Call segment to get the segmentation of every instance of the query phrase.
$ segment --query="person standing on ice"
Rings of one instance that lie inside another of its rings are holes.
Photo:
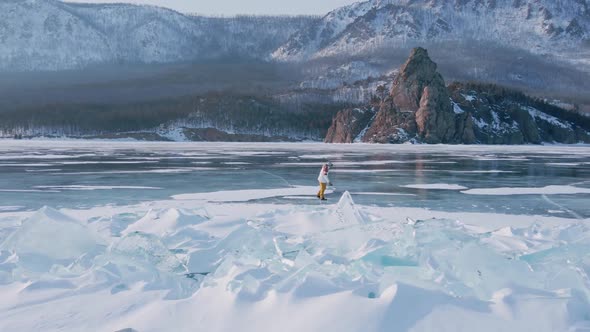
[[[323,165],[323,166],[318,177],[318,179],[320,187],[317,197],[321,200],[327,200],[325,197],[325,191],[327,187],[330,183],[330,180],[328,176],[329,169],[329,165],[327,163]]]

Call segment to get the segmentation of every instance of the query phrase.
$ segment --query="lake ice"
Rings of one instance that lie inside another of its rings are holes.
[[[54,141],[1,141],[0,146],[0,331],[115,331],[128,328],[140,331],[456,331],[585,331],[590,330],[590,146],[398,146],[294,144],[161,143]],[[334,164],[327,204],[315,200],[317,174],[323,162],[328,160]]]

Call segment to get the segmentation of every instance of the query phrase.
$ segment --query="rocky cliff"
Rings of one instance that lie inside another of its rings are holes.
[[[464,84],[454,83],[447,87],[442,76],[437,71],[437,65],[429,58],[427,50],[420,48],[415,48],[395,79],[389,95],[382,98],[374,117],[363,116],[359,111],[345,110],[336,115],[325,141],[332,143],[349,143],[355,140],[372,143],[398,143],[413,142],[417,143],[482,144],[537,144],[545,142],[573,143],[582,142],[590,143],[590,119],[580,115],[526,96],[519,92],[492,85]]]
[[[469,84],[452,83],[448,88],[456,115],[456,143],[477,144],[525,144],[558,143],[570,144],[583,142],[590,143],[590,119],[574,112],[563,109],[547,103],[545,101],[529,97],[517,91],[493,85]]]
[[[451,142],[454,136],[454,118],[452,105],[442,76],[438,73],[436,64],[430,59],[426,50],[422,48],[415,48],[395,80],[389,97],[383,101],[374,121],[362,139],[366,142],[383,143],[396,142],[402,140],[406,137],[414,137],[424,142],[431,143],[444,143]]]
[[[325,141],[326,142],[351,143],[360,141],[365,134],[367,128],[368,128],[367,124],[371,122],[375,114],[374,108],[371,107],[365,108],[347,109],[338,113],[334,118],[326,136]]]

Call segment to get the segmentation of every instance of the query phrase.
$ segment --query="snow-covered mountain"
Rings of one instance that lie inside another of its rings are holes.
[[[186,15],[167,9],[149,6],[140,6],[125,4],[111,4],[89,5],[65,3],[55,0],[1,0],[0,5],[0,71],[58,70],[80,68],[93,64],[129,62],[136,63],[163,63],[233,55],[252,57],[265,57],[287,40],[295,32],[316,19],[309,17],[284,18],[264,17],[211,18]]]
[[[289,41],[274,52],[273,57],[278,60],[289,61],[336,55],[348,55],[359,54],[383,47],[402,46],[417,42],[470,40],[489,41],[499,45],[515,47],[532,51],[541,54],[556,54],[574,50],[581,45],[587,47],[590,40],[590,0],[371,0],[340,8],[330,13],[316,23],[292,36]]]
[[[131,62],[136,63],[164,63],[235,56],[286,61],[303,60],[335,55],[357,55],[387,47],[412,47],[419,43],[475,40],[492,45],[508,46],[584,63],[584,56],[590,54],[590,0],[371,0],[336,9],[320,19],[312,17],[253,17],[217,18],[186,15],[164,8],[123,4],[75,4],[52,0],[2,0],[0,4],[0,71],[58,70],[82,68],[92,64]]]

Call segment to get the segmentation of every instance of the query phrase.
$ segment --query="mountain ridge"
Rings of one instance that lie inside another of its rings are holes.
[[[81,69],[91,65],[126,62],[133,63],[169,63],[221,57],[228,54],[254,58],[264,58],[296,31],[317,18],[303,16],[287,18],[281,17],[260,17],[256,19],[241,17],[222,19],[186,15],[167,8],[132,4],[87,4],[67,3],[55,0],[13,0],[0,3],[0,71],[24,71]],[[250,33],[257,28],[256,33]]]
[[[393,0],[385,1],[371,0],[340,8],[324,17],[316,26],[307,28],[296,33],[288,42],[273,53],[273,58],[282,61],[293,61],[345,54],[369,52],[374,48],[435,40],[487,40],[503,45],[529,49],[537,53],[560,53],[558,48],[574,48],[590,39],[590,2],[586,0],[553,1],[545,0],[459,0],[449,1],[427,0]],[[340,30],[325,29],[318,33],[317,26],[326,26],[335,25],[346,26]],[[338,22],[333,22],[336,16],[341,18]]]

